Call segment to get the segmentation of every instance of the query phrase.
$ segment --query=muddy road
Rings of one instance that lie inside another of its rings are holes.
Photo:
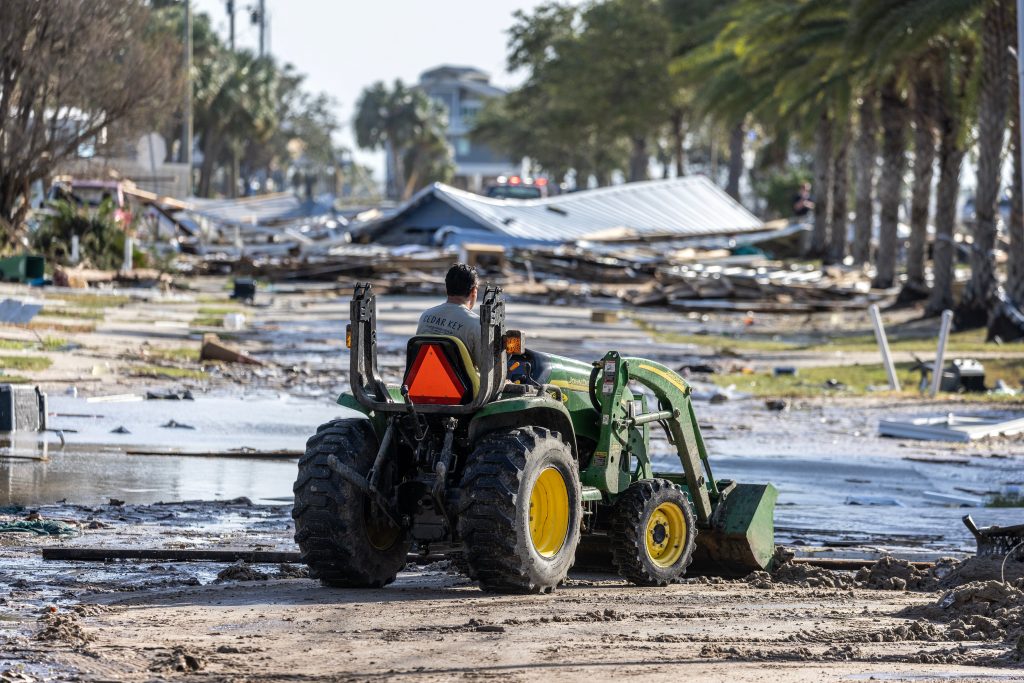
[[[638,589],[608,577],[582,574],[551,596],[510,597],[483,594],[462,577],[428,569],[404,573],[392,587],[373,591],[325,589],[308,579],[283,579],[145,591],[137,595],[108,595],[79,610],[50,644],[46,664],[60,678],[139,681],[185,677],[207,680],[375,680],[396,678],[427,681],[504,679],[517,681],[605,679],[614,676],[642,676],[651,679],[762,681],[769,666],[772,680],[812,681],[846,679],[1018,679],[1024,675],[996,659],[1004,652],[992,643],[959,643],[945,640],[938,629],[917,629],[898,614],[935,602],[934,594],[863,590],[756,589],[742,583],[715,585],[692,583],[661,589]]]
[[[1019,642],[1024,641],[1024,563],[1011,563],[1007,583],[973,581],[993,577],[994,566],[947,565],[935,575],[914,571],[904,563],[880,563],[870,573],[833,572],[785,563],[777,573],[733,581],[696,578],[662,589],[636,588],[611,575],[576,573],[555,594],[540,596],[486,595],[446,562],[407,567],[394,584],[379,590],[325,589],[295,566],[152,562],[83,563],[42,561],[39,548],[49,546],[290,549],[292,529],[287,505],[259,505],[243,500],[154,505],[46,506],[38,510],[45,519],[63,520],[75,533],[60,539],[7,534],[0,549],[0,681],[72,680],[95,681],[206,680],[216,681],[507,680],[599,680],[622,675],[664,679],[763,681],[769,666],[772,680],[1024,680]]]

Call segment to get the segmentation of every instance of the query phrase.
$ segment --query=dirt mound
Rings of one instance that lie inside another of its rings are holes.
[[[769,589],[779,586],[793,586],[805,588],[850,588],[854,586],[853,576],[848,572],[837,572],[810,565],[787,562],[774,569],[771,573],[760,571],[748,575],[745,580],[754,588]]]
[[[250,565],[241,560],[219,572],[217,576],[217,581],[264,581],[269,579],[270,575],[254,568]]]
[[[158,655],[150,666],[150,670],[160,672],[168,671],[185,672],[194,672],[202,669],[204,664],[201,658],[194,654],[189,652],[183,646],[177,646],[172,651]]]
[[[951,558],[943,558],[927,569],[921,569],[908,561],[887,556],[856,572],[832,570],[794,562],[792,552],[779,546],[775,554],[774,569],[770,572],[754,572],[745,578],[746,582],[756,588],[766,589],[778,586],[791,586],[807,588],[865,588],[883,590],[935,591],[951,589],[974,582],[1000,580],[1004,568],[1001,558],[973,557],[961,561]],[[1012,560],[1005,564],[1005,579],[1011,584],[1024,580],[1024,562]]]
[[[943,559],[927,570],[920,569],[908,561],[890,557],[883,557],[871,566],[858,571],[855,578],[859,587],[886,590],[903,590],[926,591],[936,590],[939,586],[940,577],[948,576],[957,565],[956,560]]]
[[[93,639],[83,628],[77,614],[72,613],[49,612],[40,618],[41,629],[34,635],[34,639],[41,642],[61,642],[70,644],[76,647],[81,647]]]
[[[946,639],[960,641],[1002,641],[1009,647],[1004,657],[1013,661],[1024,661],[1024,579],[1011,584],[995,580],[968,583],[948,591],[935,604],[923,609],[924,616],[947,624]]]
[[[942,589],[954,588],[971,582],[1001,580],[1004,574],[1007,581],[1013,584],[1024,579],[1024,562],[1013,559],[1007,560],[1004,566],[1002,557],[976,557],[968,558],[951,566],[949,571],[940,576],[937,588]]]
[[[278,566],[277,578],[287,579],[300,578],[309,578],[309,572],[307,567],[287,563],[283,563]]]

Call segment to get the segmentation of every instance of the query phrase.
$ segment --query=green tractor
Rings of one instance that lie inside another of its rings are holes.
[[[323,424],[309,440],[294,487],[295,539],[312,576],[331,586],[380,587],[392,582],[414,552],[426,557],[449,557],[485,590],[518,593],[549,592],[560,584],[576,561],[607,566],[637,585],[663,586],[682,577],[692,562],[701,573],[735,576],[770,567],[774,551],[773,513],[777,492],[771,484],[742,484],[714,478],[691,402],[689,384],[661,363],[609,353],[593,364],[526,349],[520,332],[505,329],[505,311],[499,288],[488,286],[480,307],[480,348],[469,350],[455,337],[423,335],[409,339],[403,385],[385,385],[377,369],[375,297],[369,284],[354,289],[347,338],[351,359],[351,394],[343,394],[337,402],[364,415]],[[678,453],[681,472],[655,472],[650,455],[650,427],[660,425]]]

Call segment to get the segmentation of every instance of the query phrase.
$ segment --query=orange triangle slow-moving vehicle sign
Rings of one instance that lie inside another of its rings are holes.
[[[439,345],[427,343],[421,346],[407,378],[410,399],[415,403],[428,404],[455,405],[461,403],[466,391],[465,385],[459,378]]]

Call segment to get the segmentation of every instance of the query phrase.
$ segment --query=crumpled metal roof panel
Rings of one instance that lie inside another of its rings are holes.
[[[750,232],[764,229],[762,222],[704,176],[689,176],[681,178],[638,182],[532,200],[494,199],[470,193],[442,184],[427,188],[409,202],[410,207],[422,201],[427,192],[497,231],[514,237],[559,242],[581,239],[598,232],[615,228],[627,228],[642,236],[696,236]]]

